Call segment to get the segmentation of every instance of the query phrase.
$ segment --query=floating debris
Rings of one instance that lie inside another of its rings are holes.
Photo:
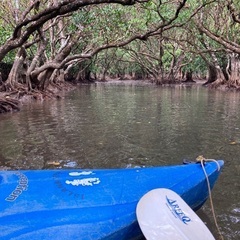
[[[59,166],[60,164],[60,162],[53,161],[51,162],[47,162],[47,165]]]
[[[74,161],[70,161],[66,163],[65,162],[64,167],[73,168],[77,167],[77,163]]]

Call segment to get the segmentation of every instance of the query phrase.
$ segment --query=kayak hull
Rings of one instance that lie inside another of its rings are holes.
[[[121,240],[128,239],[140,239],[142,235],[136,219],[136,206],[141,197],[149,191],[156,188],[167,188],[172,190],[179,194],[190,207],[195,210],[199,209],[208,198],[208,190],[205,176],[200,164],[190,164],[186,165],[142,168],[124,169],[108,169],[86,170],[77,169],[71,170],[37,170],[15,171],[0,171],[0,239],[32,240],[33,239],[63,239],[100,240],[116,239]],[[220,172],[216,163],[206,163],[205,167],[212,189],[217,179]],[[218,163],[221,168],[224,164],[223,161],[219,159]]]

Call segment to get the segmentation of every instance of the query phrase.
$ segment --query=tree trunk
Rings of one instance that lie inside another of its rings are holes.
[[[33,78],[31,75],[32,71],[34,71],[38,65],[43,55],[45,50],[46,50],[47,42],[42,31],[39,30],[40,39],[41,39],[40,43],[38,44],[38,48],[36,53],[30,65],[27,70],[26,78],[26,82],[29,90],[31,91],[33,86],[35,87],[36,86],[39,84],[37,77]]]
[[[170,71],[168,75],[167,79],[171,84],[171,82],[174,83],[178,80],[181,80],[181,76],[179,79],[178,77],[182,67],[182,64],[181,64],[184,58],[184,54],[183,52],[178,56],[176,56],[175,52],[175,48],[172,55],[172,59],[170,67]]]
[[[209,64],[208,69],[208,79],[206,83],[203,84],[205,85],[209,85],[215,88],[225,83],[226,83],[226,79],[222,70],[219,65],[215,66],[214,64]]]
[[[217,80],[218,76],[216,67],[214,65],[210,64],[208,67],[208,79],[206,84],[208,84],[212,83]]]
[[[240,85],[240,62],[239,55],[237,54],[232,53],[229,59],[229,72],[228,70],[229,76],[228,74],[229,78],[227,84],[229,87],[233,87],[238,88]]]
[[[47,87],[49,86],[51,77],[54,71],[55,70],[50,68],[46,70],[45,71],[40,73],[38,77],[39,82],[38,89],[42,91],[46,91]]]
[[[18,51],[15,58],[12,68],[8,76],[8,78],[5,84],[7,89],[10,90],[14,90],[18,85],[19,80],[22,79],[21,73],[23,72],[23,67],[26,56],[26,52],[24,48],[22,46]]]
[[[190,70],[186,72],[186,78],[185,82],[195,82],[193,79],[192,73],[193,74],[192,70]]]

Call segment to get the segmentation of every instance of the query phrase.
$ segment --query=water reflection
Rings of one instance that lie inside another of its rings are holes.
[[[107,168],[164,165],[181,163],[182,159],[195,159],[199,154],[211,158],[226,160],[226,164],[222,175],[214,191],[214,202],[221,229],[227,239],[239,239],[239,221],[240,217],[239,208],[240,190],[239,181],[240,169],[239,165],[240,147],[240,98],[239,93],[233,92],[226,93],[207,89],[197,86],[176,86],[161,88],[153,85],[119,84],[98,84],[89,86],[83,86],[79,89],[67,95],[65,99],[61,101],[38,103],[34,103],[23,106],[22,111],[12,114],[0,115],[0,168],[8,169],[84,168]],[[212,216],[208,203],[203,209],[206,215]],[[214,232],[214,226],[211,227]]]

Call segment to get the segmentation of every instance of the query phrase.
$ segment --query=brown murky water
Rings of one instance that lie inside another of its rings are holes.
[[[189,86],[159,87],[152,85],[129,83],[110,83],[85,86],[68,94],[64,100],[51,102],[26,104],[19,113],[0,115],[0,169],[35,169],[58,168],[103,168],[165,165],[181,163],[183,159],[194,159],[199,155],[203,155],[208,158],[225,159],[225,166],[222,174],[213,192],[213,200],[218,221],[224,238],[234,240],[240,239],[240,185],[239,181],[240,171],[240,93],[231,92],[227,93],[206,89],[199,86]],[[208,223],[210,230],[217,236],[208,202],[199,213],[203,220]]]

